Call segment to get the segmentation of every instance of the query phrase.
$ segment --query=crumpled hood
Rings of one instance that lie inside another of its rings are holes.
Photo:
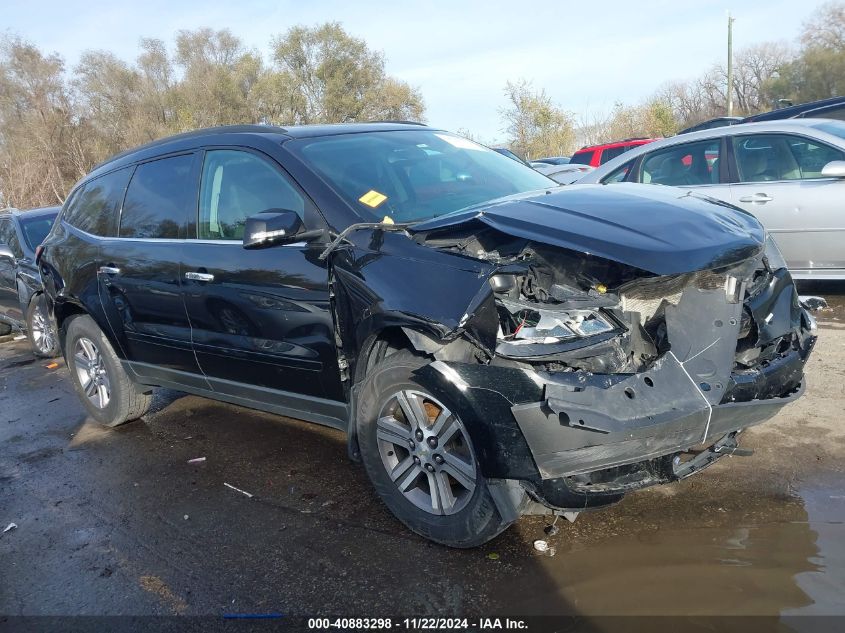
[[[755,256],[764,248],[765,231],[752,215],[722,202],[669,187],[624,183],[611,185],[576,185],[523,196],[503,199],[436,218],[413,226],[409,231],[415,234],[435,233],[438,238],[446,237],[450,228],[463,228],[473,223],[488,226],[505,234],[600,257],[628,265],[659,275],[679,274],[731,265]]]

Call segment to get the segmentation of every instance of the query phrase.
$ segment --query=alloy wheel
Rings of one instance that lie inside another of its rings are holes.
[[[74,350],[74,367],[81,386],[85,394],[94,406],[100,409],[105,409],[110,400],[110,382],[103,358],[95,343],[88,338],[82,337],[77,340]]]
[[[35,306],[32,317],[31,324],[31,332],[33,343],[37,351],[43,354],[47,354],[51,353],[55,345],[55,340],[52,326],[40,303]]]
[[[382,462],[390,478],[405,497],[420,509],[435,515],[455,514],[465,507],[473,495],[477,481],[477,466],[468,434],[458,417],[432,396],[418,391],[404,390],[392,395],[383,406],[377,421],[376,430],[378,447]]]

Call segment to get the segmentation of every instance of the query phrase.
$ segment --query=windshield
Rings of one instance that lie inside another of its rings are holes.
[[[50,230],[58,213],[39,215],[31,218],[21,217],[20,222],[24,238],[30,250],[33,250],[43,242]]]
[[[398,223],[414,222],[439,216],[501,197],[558,186],[555,182],[526,166],[485,147],[456,135],[428,130],[349,134],[307,139],[287,145],[367,221],[380,221],[386,218]]]

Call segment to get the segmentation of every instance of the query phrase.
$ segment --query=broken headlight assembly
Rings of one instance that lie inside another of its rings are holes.
[[[549,344],[559,343],[613,331],[616,329],[616,325],[598,311],[586,310],[560,310],[550,309],[525,302],[502,299],[500,305],[507,316],[500,323],[499,341],[506,341],[514,345],[520,345],[540,343]]]

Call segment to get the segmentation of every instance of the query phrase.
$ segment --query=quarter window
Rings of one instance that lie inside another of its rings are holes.
[[[119,235],[123,237],[155,239],[178,238],[180,230],[188,218],[191,204],[196,202],[196,184],[191,182],[190,178],[194,155],[182,155],[158,160],[138,165],[128,187],[121,215]]]
[[[200,192],[198,238],[203,239],[242,240],[246,218],[269,209],[278,209],[294,211],[304,218],[305,200],[290,180],[266,160],[252,153],[238,150],[213,150],[207,152],[204,160]]]
[[[733,138],[733,144],[740,182],[784,181],[820,178],[823,167],[831,161],[845,159],[845,153],[822,143],[797,136],[772,134],[768,135],[761,134],[752,136],[741,136]]]
[[[641,179],[642,183],[660,184],[672,186],[696,186],[720,183],[720,150],[721,144],[719,139],[715,139],[673,146],[650,154],[643,160]]]
[[[626,178],[633,165],[634,161],[631,160],[615,170],[609,175],[602,180],[602,184],[609,184],[623,182]]]
[[[104,237],[111,237],[115,235],[117,230],[117,217],[131,172],[131,168],[125,168],[110,173],[87,182],[75,194],[63,216],[64,221],[76,228],[91,234]]]

